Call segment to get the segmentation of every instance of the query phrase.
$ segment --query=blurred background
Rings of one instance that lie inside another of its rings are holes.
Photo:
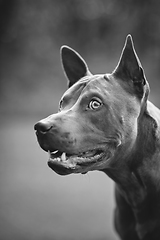
[[[59,100],[67,85],[61,66],[59,51],[61,45],[66,44],[79,51],[87,62],[92,73],[100,73],[111,72],[117,64],[127,34],[131,32],[139,56],[150,84],[151,89],[150,100],[160,108],[159,88],[160,60],[160,0],[73,0],[0,0],[0,116],[1,120],[0,131],[0,240],[52,240],[101,240],[105,239],[114,240],[118,239],[113,226],[114,196],[114,183],[102,173],[98,172],[89,173],[85,175],[58,176],[46,164],[48,156],[38,146],[33,128],[34,123],[56,111]]]

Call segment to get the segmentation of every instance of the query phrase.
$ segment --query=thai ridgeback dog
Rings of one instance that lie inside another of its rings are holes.
[[[48,166],[60,175],[65,175],[73,173],[85,173],[89,171],[98,170],[105,172],[111,178],[115,181],[116,185],[115,194],[116,198],[115,221],[115,227],[121,239],[126,240],[160,240],[160,110],[156,107],[148,100],[149,90],[149,85],[145,76],[144,71],[135,51],[133,44],[132,37],[128,35],[118,64],[114,71],[110,74],[102,74],[92,75],[86,63],[80,55],[72,49],[66,46],[61,47],[61,55],[64,71],[69,81],[69,87],[62,97],[60,103],[58,113],[51,115],[35,124],[36,135],[41,148],[49,153]]]

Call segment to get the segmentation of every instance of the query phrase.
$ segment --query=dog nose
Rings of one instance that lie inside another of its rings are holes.
[[[53,126],[49,123],[45,123],[41,121],[40,121],[34,125],[34,130],[38,131],[42,133],[45,133],[49,131],[52,127]]]

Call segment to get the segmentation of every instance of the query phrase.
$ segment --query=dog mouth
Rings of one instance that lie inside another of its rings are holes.
[[[106,155],[105,151],[101,149],[92,149],[94,150],[90,150],[83,152],[82,152],[75,154],[71,154],[57,150],[53,152],[49,151],[48,150],[49,156],[48,164],[50,168],[56,172],[61,175],[64,175],[72,173],[86,173],[89,166],[99,163]]]

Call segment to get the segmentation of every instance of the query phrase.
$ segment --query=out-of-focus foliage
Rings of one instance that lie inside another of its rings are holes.
[[[109,70],[114,68],[117,62],[127,34],[131,33],[134,39],[136,50],[145,64],[147,75],[150,79],[154,92],[160,84],[155,80],[159,79],[160,45],[160,1],[156,0],[78,0],[40,0],[36,1],[30,0],[0,0],[0,83],[1,99],[9,106],[9,112],[13,109],[19,111],[25,109],[26,97],[31,96],[31,102],[40,101],[32,96],[39,93],[40,88],[45,93],[45,86],[59,89],[64,89],[62,73],[60,66],[59,55],[59,49],[61,45],[67,44],[79,51],[89,62],[93,69],[100,71],[108,71],[107,66],[110,66]],[[22,99],[21,106],[18,105],[19,99]],[[106,69],[103,68],[106,64]],[[18,96],[18,101],[15,97]]]
[[[63,240],[72,239],[82,240],[97,239],[101,240],[106,239],[113,240],[118,239],[113,226],[114,199],[113,184],[109,178],[101,173],[96,172],[83,176],[77,176],[73,175],[63,178],[54,173],[47,166],[46,162],[48,157],[46,153],[39,148],[33,128],[35,122],[56,111],[58,102],[67,86],[60,62],[59,51],[61,45],[66,44],[76,49],[84,58],[87,62],[91,72],[98,73],[111,72],[115,67],[119,59],[127,33],[132,33],[136,50],[144,68],[151,87],[151,100],[160,107],[159,89],[160,85],[159,79],[160,45],[160,0],[154,0],[0,0],[0,114],[1,119],[0,134],[0,239],[7,240]]]
[[[0,0],[0,29],[1,43],[10,43],[13,49],[16,48],[15,50],[21,49],[24,43],[28,41],[28,37],[32,39],[41,35],[42,33],[51,36],[56,44],[63,43],[64,40],[76,46],[81,50],[86,50],[89,46],[93,46],[103,51],[104,44],[113,47],[119,43],[119,39],[121,39],[128,33],[132,33],[138,44],[145,53],[145,48],[150,48],[154,43],[154,49],[160,45],[160,2],[156,0],[107,0],[91,0],[87,1],[83,0],[70,0],[66,1],[62,0],[42,0],[36,1],[28,0],[24,1],[16,0]]]

